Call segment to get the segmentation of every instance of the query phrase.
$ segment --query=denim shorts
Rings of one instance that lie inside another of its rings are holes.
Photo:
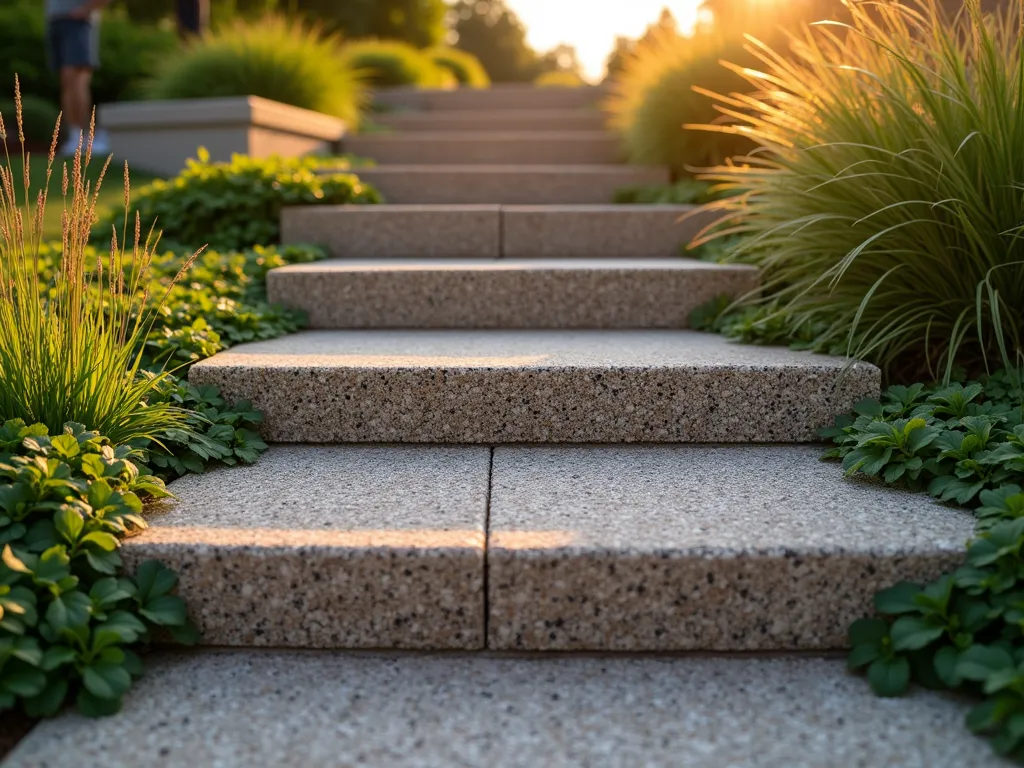
[[[87,68],[96,69],[99,63],[99,24],[93,19],[53,18],[48,20],[46,37],[48,58],[51,69],[58,71],[65,67]]]

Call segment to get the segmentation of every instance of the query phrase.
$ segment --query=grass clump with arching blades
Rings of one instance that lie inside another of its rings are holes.
[[[723,162],[731,156],[748,151],[752,144],[742,137],[683,130],[686,123],[711,122],[717,117],[713,100],[704,93],[695,92],[693,84],[700,84],[716,90],[732,90],[742,83],[738,76],[719,65],[722,57],[733,58],[742,54],[742,40],[738,35],[710,32],[691,38],[682,36],[670,29],[658,29],[638,45],[628,57],[623,70],[612,80],[611,93],[604,103],[611,128],[621,134],[628,158],[634,163],[668,166],[676,177],[686,176],[698,168]]]
[[[356,127],[367,98],[366,87],[360,76],[340,54],[340,37],[323,34],[319,27],[306,27],[302,23],[275,16],[268,16],[253,22],[240,20],[195,39],[177,56],[169,57],[147,90],[147,96],[156,99],[180,99],[253,95],[339,117]]]
[[[453,75],[460,86],[475,88],[484,88],[490,86],[490,77],[477,57],[471,53],[458,49],[445,46],[438,46],[427,50],[426,53],[435,64],[447,70]]]
[[[406,86],[425,88],[452,87],[457,84],[456,77],[447,66],[440,65],[427,53],[399,40],[364,39],[345,44],[342,49],[342,62],[375,87]]]
[[[163,375],[144,375],[140,370],[144,343],[162,305],[149,297],[149,267],[159,236],[152,233],[142,240],[139,219],[135,217],[133,245],[125,248],[126,219],[119,239],[113,232],[109,250],[102,258],[86,258],[102,172],[94,185],[84,177],[91,160],[91,138],[60,171],[63,200],[61,261],[55,276],[49,281],[41,254],[43,221],[58,132],[54,133],[47,164],[46,185],[33,190],[21,124],[20,95],[16,85],[16,117],[22,157],[22,179],[17,179],[12,170],[4,116],[0,115],[0,134],[6,162],[0,166],[0,420],[20,419],[29,424],[43,423],[52,434],[60,434],[67,422],[77,422],[119,444],[142,439],[157,439],[169,430],[186,428],[186,411],[168,403],[147,404]],[[125,200],[129,197],[128,171],[125,167]],[[193,259],[187,259],[178,276],[184,274]]]
[[[743,300],[757,315],[746,323],[754,337],[761,325],[815,349],[848,351],[852,356],[877,362],[895,379],[948,378],[955,365],[971,373],[1016,364],[1024,331],[1024,59],[1024,4],[1011,0],[998,12],[984,17],[977,0],[970,0],[954,19],[934,0],[909,0],[903,4],[849,3],[850,24],[820,23],[794,39],[786,56],[752,39],[747,47],[760,61],[760,71],[732,68],[754,93],[715,96],[720,108],[736,125],[710,128],[750,137],[760,148],[741,162],[713,169],[707,177],[735,194],[715,204],[726,216],[711,234],[741,234],[747,239],[729,258],[754,263],[764,274],[764,294]]]

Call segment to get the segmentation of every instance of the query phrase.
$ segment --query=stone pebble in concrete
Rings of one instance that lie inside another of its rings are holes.
[[[277,442],[579,443],[606,442],[784,442],[817,440],[817,431],[865,397],[878,395],[881,373],[873,366],[793,350],[732,344],[718,336],[687,331],[309,331],[279,339],[237,346],[191,367],[191,383],[217,386],[228,399],[250,399],[265,415],[265,438]]]
[[[162,560],[180,573],[180,590],[208,644],[234,646],[441,648],[475,649],[483,646],[483,581],[484,531],[490,452],[485,448],[406,446],[274,446],[256,464],[184,477],[169,486],[177,498],[150,515],[151,530],[126,542],[124,556],[129,568],[151,557]]]
[[[711,264],[690,259],[622,259],[474,259],[336,260],[289,266],[271,271],[268,277],[269,300],[304,312],[312,329],[440,328],[590,328],[688,328],[690,312],[719,295],[738,297],[758,289],[758,271],[750,266]]]
[[[488,549],[489,647],[494,649],[651,651],[831,649],[845,647],[848,624],[871,611],[873,593],[902,580],[926,581],[960,565],[973,528],[972,514],[935,503],[926,495],[902,492],[867,482],[844,479],[840,466],[818,461],[822,448],[814,446],[594,446],[586,447],[497,447],[494,455]]]
[[[40,725],[11,755],[5,768],[101,765],[111,768],[221,766],[386,766],[390,768],[536,768],[540,766],[743,768],[982,768],[1006,765],[962,723],[972,701],[919,690],[903,699],[875,699],[864,680],[848,674],[840,659],[520,657],[262,652],[206,652],[148,657],[148,672],[128,695],[123,712],[97,721],[69,713]]]

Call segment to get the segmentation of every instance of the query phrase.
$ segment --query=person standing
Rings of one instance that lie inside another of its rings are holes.
[[[74,154],[80,140],[87,131],[92,113],[91,82],[92,74],[99,64],[99,38],[100,12],[112,0],[46,0],[45,8],[47,27],[46,36],[50,65],[59,74],[63,120],[68,135],[60,150],[63,156]],[[93,152],[98,155],[108,154],[110,148],[109,139],[104,131],[97,130],[93,142]]]

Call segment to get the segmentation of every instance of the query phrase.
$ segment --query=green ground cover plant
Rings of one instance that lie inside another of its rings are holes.
[[[146,640],[154,627],[165,627],[182,642],[196,639],[182,600],[170,594],[177,580],[161,563],[144,563],[132,577],[122,574],[119,539],[143,528],[142,499],[168,496],[161,480],[138,470],[134,444],[159,444],[168,435],[193,436],[192,414],[174,400],[156,395],[168,382],[168,373],[142,370],[145,343],[168,296],[194,259],[188,256],[151,299],[148,286],[156,237],[142,237],[138,219],[130,241],[127,222],[102,255],[87,245],[103,174],[88,182],[91,142],[60,168],[63,229],[59,257],[48,267],[41,238],[49,184],[35,191],[25,152],[20,92],[15,84],[15,118],[24,174],[16,180],[9,157],[6,125],[0,115],[0,136],[6,161],[0,167],[0,416],[5,421],[0,429],[0,711],[18,708],[30,716],[54,715],[71,699],[84,715],[113,713],[142,666],[132,648]],[[54,169],[56,133],[47,162],[47,182]],[[126,205],[129,190],[126,168],[124,190]]]
[[[172,593],[178,578],[158,561],[145,562],[131,575],[125,575],[119,551],[121,538],[144,530],[143,500],[168,496],[161,480],[141,472],[135,461],[138,453],[71,422],[53,436],[44,424],[29,426],[17,418],[0,426],[0,712],[16,708],[35,718],[56,715],[68,700],[84,715],[96,716],[116,713],[133,679],[143,673],[136,647],[150,639],[153,629],[164,628],[179,642],[191,644],[198,638],[183,601]]]
[[[445,46],[439,46],[428,49],[425,53],[435,64],[451,72],[460,87],[483,88],[490,86],[490,78],[477,57],[466,51]]]
[[[968,728],[989,737],[996,752],[1024,762],[1024,605],[1024,379],[1020,370],[1003,370],[976,382],[929,387],[922,385],[890,387],[879,400],[864,401],[823,434],[837,444],[826,456],[841,461],[845,472],[928,493],[937,499],[971,508],[977,520],[975,537],[968,543],[965,565],[928,585],[902,583],[875,595],[878,616],[859,620],[851,626],[849,668],[864,671],[873,690],[884,697],[902,695],[912,681],[933,689],[963,689],[983,698],[967,717]]]
[[[202,148],[197,159],[189,160],[185,169],[174,179],[154,181],[134,194],[129,210],[129,216],[158,222],[166,242],[188,249],[197,249],[206,244],[218,251],[244,250],[254,245],[270,245],[279,241],[280,210],[287,205],[332,204],[369,204],[382,202],[379,192],[348,171],[320,172],[327,160],[314,157],[290,159],[256,159],[246,156],[236,156],[229,162],[211,162],[206,151]],[[112,212],[95,227],[96,237],[107,237],[111,226],[124,217],[124,206]],[[328,162],[335,169],[345,168],[346,160],[333,159]]]
[[[341,59],[346,67],[356,72],[374,87],[407,86],[427,88],[451,87],[457,84],[457,79],[451,68],[438,62],[429,52],[422,51],[407,43],[397,40],[384,40],[364,39],[346,43],[342,48]]]
[[[754,326],[777,328],[779,338],[810,339],[812,349],[842,351],[879,364],[892,381],[947,379],[956,365],[973,375],[1009,363],[1024,334],[1024,260],[1020,237],[1024,199],[1024,7],[1014,0],[986,18],[974,0],[953,20],[934,0],[910,0],[901,4],[850,5],[851,24],[818,26],[793,39],[789,55],[752,43],[748,50],[760,60],[760,71],[732,69],[745,78],[745,91],[716,97],[721,111],[735,124],[715,130],[741,133],[757,143],[759,150],[742,161],[715,169],[707,176],[734,194],[713,205],[725,218],[709,235],[744,235],[747,239],[728,259],[756,264],[764,274],[764,292],[744,299]]]
[[[0,166],[0,446],[0,714],[15,710],[30,717],[53,716],[71,701],[86,716],[115,713],[142,666],[137,651],[151,640],[155,629],[184,644],[198,639],[183,601],[173,594],[177,578],[166,566],[152,560],[125,574],[120,551],[122,539],[145,530],[144,503],[170,496],[164,481],[212,466],[255,461],[266,446],[257,434],[262,415],[245,402],[226,403],[215,387],[193,387],[179,377],[189,365],[235,343],[280,335],[302,326],[302,316],[267,304],[265,273],[283,264],[323,257],[314,248],[253,246],[236,253],[159,248],[159,233],[142,234],[142,219],[131,204],[126,167],[120,221],[111,218],[101,226],[112,235],[101,248],[89,243],[106,170],[91,172],[88,146],[67,164],[56,166],[52,147],[43,179],[34,174],[21,141],[23,157]],[[60,176],[63,227],[60,242],[46,242],[46,209],[54,172]],[[7,147],[7,133],[0,114],[0,138]]]
[[[357,126],[368,97],[365,82],[341,53],[340,38],[279,16],[267,16],[256,21],[236,20],[192,41],[178,55],[166,57],[157,73],[146,89],[146,96],[155,99],[182,99],[253,95],[342,118],[353,128]]]

